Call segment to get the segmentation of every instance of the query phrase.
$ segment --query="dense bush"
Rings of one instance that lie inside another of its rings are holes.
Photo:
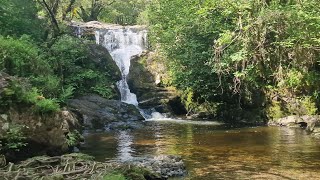
[[[50,48],[40,47],[33,43],[30,37],[24,35],[18,39],[0,37],[0,69],[10,75],[15,76],[24,77],[30,80],[32,86],[36,87],[39,93],[48,98],[58,99],[57,101],[62,102],[75,95],[79,95],[87,93],[96,93],[108,98],[112,98],[115,92],[111,87],[114,81],[105,68],[98,65],[91,60],[88,44],[90,42],[84,42],[77,38],[66,35],[59,37]],[[46,99],[37,103],[41,112],[43,106],[46,110],[50,108],[55,109],[54,104]]]
[[[157,0],[152,2],[148,10],[151,42],[154,47],[160,48],[161,52],[166,58],[166,63],[169,68],[172,80],[172,85],[177,87],[186,94],[186,105],[195,107],[204,103],[216,104],[219,112],[227,111],[231,109],[246,110],[263,109],[268,102],[267,92],[270,86],[275,91],[288,88],[287,96],[307,97],[311,96],[310,101],[319,102],[319,84],[315,77],[320,75],[319,68],[320,38],[319,34],[320,26],[319,10],[317,0],[305,1],[260,1],[256,0],[250,1],[243,0],[237,1],[207,0],[203,1],[181,0]],[[310,110],[314,115],[314,109]],[[233,117],[242,116],[238,114]]]
[[[31,36],[35,39],[39,40],[43,38],[44,32],[43,30],[44,28],[43,20],[39,19],[37,15],[39,9],[37,8],[36,1],[32,0],[6,0],[1,2],[0,7],[0,34],[6,36],[14,36],[19,37],[25,34],[27,34]]]
[[[16,75],[22,77],[28,77],[32,75],[49,74],[51,73],[51,68],[48,61],[44,60],[42,55],[40,55],[41,49],[36,45],[32,41],[28,36],[24,35],[19,39],[9,38],[5,38],[0,35],[0,69],[2,70],[4,69],[8,74],[12,75]]]
[[[88,42],[84,42],[80,39],[71,36],[65,35],[57,40],[55,44],[54,43],[50,49],[50,63],[52,64],[55,74],[57,74],[61,80],[62,85],[64,88],[64,94],[73,91],[76,95],[94,92],[103,96],[104,97],[109,98],[113,97],[114,93],[111,87],[113,83],[112,79],[105,68],[94,62],[90,59],[90,53],[89,49],[87,45]]]
[[[19,151],[20,149],[28,144],[25,142],[26,138],[22,131],[21,130],[22,127],[18,125],[10,125],[4,135],[4,137],[2,137],[3,141],[0,141],[0,153],[2,153],[8,151]]]

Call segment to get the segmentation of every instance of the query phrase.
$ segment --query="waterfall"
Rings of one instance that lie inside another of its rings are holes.
[[[101,45],[105,47],[110,53],[114,61],[115,61],[121,72],[122,79],[117,82],[117,86],[120,92],[121,96],[121,101],[126,103],[131,104],[138,106],[137,98],[135,94],[131,92],[127,82],[127,77],[129,73],[130,63],[131,57],[136,55],[140,55],[146,48],[147,44],[147,31],[143,29],[139,29],[132,27],[122,27],[124,28],[108,29],[101,29],[96,31],[95,34],[96,39],[96,43]]]

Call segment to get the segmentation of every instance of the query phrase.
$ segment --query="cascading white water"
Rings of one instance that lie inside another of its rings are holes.
[[[113,29],[108,29],[100,30],[96,31],[96,43],[101,45],[105,47],[110,53],[114,61],[115,61],[121,72],[122,78],[121,80],[117,82],[117,85],[121,95],[121,101],[130,104],[137,106],[138,104],[137,98],[135,94],[131,92],[127,82],[127,77],[129,73],[130,63],[131,57],[137,55],[141,54],[146,48],[147,44],[146,40],[147,38],[147,31],[128,27]]]

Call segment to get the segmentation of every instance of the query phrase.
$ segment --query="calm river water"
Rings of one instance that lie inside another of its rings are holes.
[[[104,133],[86,134],[83,152],[87,153],[96,157],[96,160],[102,161],[115,159],[122,160],[127,160],[134,157],[147,156],[166,154],[181,155],[187,167],[189,174],[181,179],[209,180],[217,179],[320,179],[320,141],[307,135],[303,130],[299,129],[272,127],[232,128],[212,122],[204,122],[200,123],[181,121],[152,121],[147,123],[147,126],[142,130],[134,130],[122,131],[111,133]]]

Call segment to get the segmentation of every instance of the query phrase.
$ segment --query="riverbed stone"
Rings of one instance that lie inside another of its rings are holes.
[[[137,108],[133,105],[124,103],[120,101],[116,100],[109,100],[101,97],[97,95],[86,95],[88,96],[83,96],[76,99],[72,99],[67,102],[68,106],[75,112],[81,115],[83,120],[83,124],[90,129],[106,129],[111,130],[119,128],[119,129],[128,128],[136,128],[141,127],[144,119]]]
[[[163,178],[176,177],[178,177],[185,176],[187,172],[185,165],[180,156],[172,155],[160,155],[158,156],[152,157],[148,157],[136,158],[132,159],[128,162],[127,163],[131,164],[151,170],[153,172],[159,173]]]

